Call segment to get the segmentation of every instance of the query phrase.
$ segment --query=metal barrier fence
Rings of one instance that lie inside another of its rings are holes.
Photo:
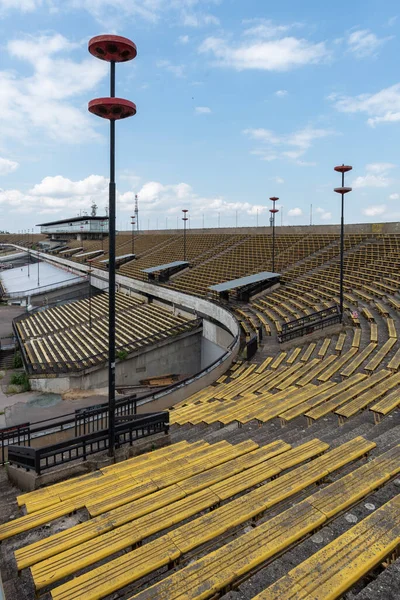
[[[38,448],[27,447],[15,445],[9,446],[8,451],[9,464],[24,468],[28,471],[33,470],[39,475],[44,471],[77,460],[87,460],[88,456],[108,449],[109,442],[108,429],[101,430],[58,443]],[[135,417],[130,421],[116,425],[115,432],[115,447],[119,448],[126,443],[132,445],[134,441],[162,432],[168,434],[169,424],[169,412],[143,414]]]
[[[339,307],[336,305],[330,308],[322,310],[289,322],[282,325],[282,331],[278,336],[278,340],[282,343],[303,335],[310,334],[315,331],[340,322],[341,318]]]
[[[57,417],[31,423],[28,422],[0,429],[0,465],[4,465],[8,459],[8,449],[11,445],[26,446],[30,446],[32,439],[42,437],[45,435],[62,431],[66,429],[74,429],[74,436],[77,437],[87,434],[96,432],[102,429],[107,429],[108,425],[108,402],[94,406],[75,410],[75,412],[66,414],[61,418]],[[115,415],[118,417],[137,414],[137,399],[133,395],[116,402]]]

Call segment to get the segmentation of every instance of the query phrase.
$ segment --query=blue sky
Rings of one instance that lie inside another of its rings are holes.
[[[32,228],[36,223],[80,214],[95,200],[102,214],[107,203],[108,167],[108,123],[87,113],[88,100],[109,95],[108,65],[91,57],[86,49],[89,37],[104,33],[115,33],[131,38],[139,48],[136,60],[117,66],[117,95],[136,102],[138,115],[117,125],[117,147],[118,229],[127,229],[136,192],[139,196],[141,229],[175,227],[183,208],[189,209],[191,227],[212,226],[235,226],[237,214],[238,225],[268,224],[269,196],[279,196],[282,208],[277,222],[289,225],[308,223],[312,203],[314,224],[339,222],[339,197],[331,190],[341,182],[333,167],[344,162],[354,167],[346,182],[354,188],[346,198],[346,222],[400,221],[400,178],[398,154],[400,126],[400,84],[398,72],[400,13],[397,2],[369,0],[327,2],[284,0],[278,3],[261,0],[0,0],[1,57],[0,61],[0,228],[14,231]]]

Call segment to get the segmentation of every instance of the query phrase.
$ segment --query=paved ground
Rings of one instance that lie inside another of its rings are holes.
[[[18,306],[0,306],[0,338],[8,336],[12,334],[12,320],[16,317],[25,312],[25,309]]]
[[[29,392],[11,395],[6,395],[0,390],[0,413],[4,411],[4,415],[0,415],[0,426],[9,426],[24,422],[34,422],[57,417],[61,417],[78,409],[106,402],[107,398],[106,391],[100,390],[96,393],[86,392],[86,397],[71,398],[63,400],[61,396],[57,394],[45,394],[41,392]]]
[[[18,267],[4,271],[0,275],[3,287],[9,293],[22,293],[19,295],[28,295],[36,290],[37,288],[46,286],[48,290],[52,290],[64,285],[69,281],[78,280],[76,275],[46,262],[40,262],[33,265],[27,265],[23,267]],[[38,264],[39,266],[39,286],[38,284]],[[83,281],[85,279],[79,278]]]

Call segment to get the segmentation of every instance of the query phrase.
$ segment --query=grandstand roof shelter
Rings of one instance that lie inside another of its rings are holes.
[[[216,292],[220,298],[229,301],[229,292],[236,291],[237,300],[248,301],[251,296],[280,282],[280,274],[271,272],[264,271],[258,273],[210,286],[209,288],[212,292]]]
[[[41,228],[41,233],[47,235],[52,239],[58,240],[61,239],[98,239],[108,234],[108,216],[80,216],[67,219],[63,219],[56,221],[39,224],[37,226]]]
[[[118,268],[125,263],[135,259],[136,258],[136,254],[128,253],[129,254],[120,255],[115,257],[116,268]],[[98,261],[108,267],[109,262],[109,258],[105,259]],[[89,261],[90,263],[90,258]]]
[[[170,276],[190,266],[188,261],[176,261],[168,263],[148,268],[142,270],[142,272],[147,274],[150,281],[165,282],[169,280]]]

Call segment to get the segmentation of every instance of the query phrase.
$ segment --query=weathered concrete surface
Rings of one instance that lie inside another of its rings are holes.
[[[0,306],[0,338],[12,335],[12,320],[25,312],[25,309],[18,306]]]

